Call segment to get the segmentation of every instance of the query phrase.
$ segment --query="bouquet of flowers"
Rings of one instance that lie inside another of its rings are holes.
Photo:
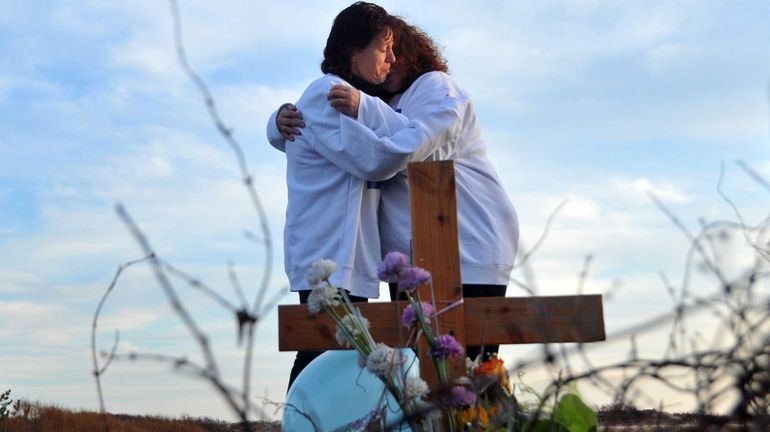
[[[432,409],[425,398],[428,393],[428,386],[421,378],[407,375],[404,370],[405,358],[399,351],[382,343],[375,342],[369,331],[369,322],[353,304],[344,290],[333,287],[328,279],[336,269],[336,263],[326,259],[314,262],[309,273],[308,278],[313,288],[308,298],[308,308],[312,315],[324,311],[332,317],[336,325],[335,337],[339,345],[355,349],[359,354],[359,365],[379,378],[401,407],[404,417],[413,431],[428,431],[433,430],[430,417],[426,416]],[[375,409],[372,413],[340,430],[366,431],[369,424],[382,421],[381,410]],[[419,279],[413,279],[413,283],[419,283]]]
[[[459,430],[499,430],[501,426],[505,430],[512,430],[518,413],[518,405],[503,360],[493,353],[489,359],[482,361],[481,356],[474,360],[466,359],[467,371],[467,377],[464,381],[477,397],[470,403],[456,413],[456,422]]]
[[[359,355],[359,366],[366,369],[381,380],[400,406],[405,420],[413,431],[437,431],[442,429],[435,415],[438,405],[446,409],[448,416],[446,420],[450,431],[489,431],[550,430],[543,427],[572,432],[596,430],[595,413],[583,404],[579,414],[593,414],[593,422],[580,422],[580,427],[572,427],[578,423],[569,421],[569,417],[576,417],[571,407],[575,405],[575,399],[582,404],[577,395],[564,395],[551,419],[527,419],[514,396],[513,388],[502,360],[495,355],[484,361],[480,357],[474,360],[466,359],[467,376],[450,380],[448,359],[464,356],[464,349],[452,335],[439,333],[438,318],[443,311],[455,305],[437,311],[436,304],[421,300],[418,287],[431,283],[431,274],[425,270],[412,265],[404,254],[392,252],[387,255],[378,268],[378,277],[385,282],[397,284],[399,293],[403,293],[409,303],[402,312],[401,324],[411,330],[408,342],[413,346],[421,336],[425,338],[443,391],[440,397],[435,396],[429,401],[429,387],[423,380],[405,373],[405,356],[398,350],[374,340],[369,331],[369,322],[351,302],[346,291],[332,286],[328,279],[336,269],[336,263],[325,259],[314,262],[308,276],[313,288],[308,298],[308,309],[313,315],[323,311],[331,315],[336,325],[335,338],[340,345],[355,349]],[[376,406],[369,414],[337,431],[366,431],[379,424],[384,427],[385,410]],[[567,409],[567,420],[560,414]]]
[[[325,259],[314,262],[308,276],[310,284],[314,287],[308,298],[308,310],[314,314],[324,311],[330,314],[336,325],[336,339],[340,345],[355,349],[360,355],[360,365],[381,379],[400,406],[411,428],[416,431],[434,430],[435,418],[429,415],[436,410],[427,402],[428,385],[420,378],[406,377],[402,368],[404,360],[399,351],[382,343],[374,341],[369,331],[369,322],[352,303],[345,290],[337,289],[330,284],[329,278],[336,269],[336,263]],[[409,264],[409,260],[404,254],[392,252],[387,255],[378,268],[378,276],[382,281],[397,284],[399,293],[404,293],[409,302],[402,315],[402,323],[405,327],[414,329],[425,337],[442,387],[450,388],[448,395],[440,402],[450,407],[450,429],[454,430],[455,408],[460,408],[475,400],[475,395],[463,385],[450,386],[448,359],[464,356],[464,348],[450,334],[438,334],[430,325],[435,310],[434,306],[421,300],[418,288],[431,281],[431,274],[423,269]]]

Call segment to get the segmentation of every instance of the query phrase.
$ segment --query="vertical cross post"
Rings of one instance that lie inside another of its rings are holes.
[[[436,311],[462,299],[462,293],[454,169],[454,161],[409,163],[408,171],[411,211],[413,251],[413,264],[429,271],[432,276],[432,285],[419,288],[422,301],[435,302]],[[451,334],[461,345],[465,346],[465,327],[463,307],[457,307],[447,311],[437,318],[439,325],[439,334]],[[421,374],[428,384],[434,394],[440,394],[441,390],[438,379],[427,344],[422,338],[418,350]],[[450,377],[464,376],[465,362],[464,358],[450,360]]]

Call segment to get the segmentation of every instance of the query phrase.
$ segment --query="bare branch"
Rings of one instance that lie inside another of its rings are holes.
[[[173,310],[185,325],[195,341],[196,341],[206,361],[206,366],[211,374],[215,376],[219,375],[217,364],[209,343],[208,339],[205,335],[199,328],[190,314],[184,307],[174,289],[163,270],[163,266],[161,262],[157,257],[147,239],[123,207],[119,203],[116,207],[117,214],[124,223],[145,254],[149,255],[149,260],[156,279],[162,288]]]
[[[265,316],[268,312],[273,310],[278,304],[281,299],[287,295],[290,291],[288,286],[284,286],[272,296],[258,313],[256,317],[261,317]]]
[[[93,316],[91,334],[91,348],[93,367],[93,374],[95,378],[99,401],[100,411],[103,415],[106,412],[105,407],[103,394],[100,377],[106,370],[111,360],[112,356],[110,356],[101,368],[97,358],[96,339],[96,335],[98,324],[98,320],[99,316],[108,296],[112,292],[116,285],[118,280],[125,269],[135,264],[150,258],[149,255],[142,258],[127,262],[119,266],[108,287],[97,306]],[[116,329],[116,335],[112,351],[113,355],[117,347],[119,339],[119,334]]]
[[[166,261],[159,259],[159,261],[169,274],[177,277],[185,281],[191,287],[200,291],[229,311],[234,314],[237,312],[237,308],[233,304],[223,297],[213,289],[202,282],[198,279],[175,267]]]
[[[558,204],[548,217],[543,231],[538,239],[535,243],[533,247],[515,264],[514,268],[519,267],[525,265],[530,258],[540,247],[544,242],[548,235],[552,224],[556,216],[567,203],[569,201],[565,199]]]
[[[259,310],[265,294],[269,285],[272,268],[272,243],[266,214],[253,184],[253,179],[250,173],[242,147],[234,137],[231,129],[225,125],[220,116],[214,99],[207,85],[192,68],[187,59],[183,41],[181,17],[176,0],[169,0],[174,26],[174,37],[176,48],[177,58],[182,69],[188,77],[199,90],[203,98],[210,117],[215,127],[230,147],[236,157],[243,181],[259,218],[263,241],[265,246],[265,260],[263,278],[252,311]]]
[[[106,356],[106,360],[102,366],[99,370],[97,375],[100,376],[104,373],[114,358],[116,354],[117,350],[119,344],[120,336],[119,330],[115,329],[115,336],[112,347],[109,353],[101,352],[102,356]]]
[[[742,169],[754,180],[760,185],[765,188],[770,193],[770,183],[762,176],[750,167],[747,163],[742,160],[737,160],[736,164]]]
[[[248,309],[248,303],[245,297],[242,287],[240,283],[232,261],[228,261],[228,273],[231,284],[235,292],[241,303],[241,309]]]
[[[175,370],[195,377],[202,378],[210,383],[223,397],[227,403],[243,422],[248,421],[246,414],[246,408],[241,406],[238,401],[239,392],[222,381],[218,375],[212,374],[211,369],[195,363],[184,357],[176,357],[155,353],[140,353],[132,352],[127,354],[120,354],[116,355],[116,359],[120,360],[141,361],[147,361],[163,363],[170,365]],[[257,412],[260,418],[265,418],[266,416],[262,410],[249,401],[242,402],[249,405],[248,410]]]
[[[701,256],[706,266],[713,274],[719,278],[720,282],[725,283],[725,278],[721,271],[712,261],[701,245],[699,239],[692,235],[680,220],[650,191],[648,194],[655,204],[670,220],[688,239],[693,247]]]
[[[593,260],[593,256],[589,254],[585,257],[584,262],[583,268],[580,273],[579,278],[578,286],[576,291],[578,295],[582,294],[592,260]]]

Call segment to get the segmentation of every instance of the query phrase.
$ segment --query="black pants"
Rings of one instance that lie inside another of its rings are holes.
[[[463,297],[504,297],[505,295],[507,286],[503,285],[473,284],[463,284]],[[499,349],[499,344],[489,344],[491,345],[473,346],[466,346],[466,356],[474,360],[477,356],[483,352],[482,360],[489,360],[489,353],[497,353]],[[391,302],[397,298],[397,284],[391,283],[389,285]],[[398,298],[400,300],[406,300],[406,295],[402,293]]]
[[[296,378],[303,369],[317,357],[322,354],[325,350],[303,350],[297,352],[293,366],[290,375],[287,391],[291,386]],[[304,290],[298,292],[300,300],[300,304],[306,304],[311,290]],[[352,302],[368,302],[368,298],[351,295],[348,292],[348,296]]]

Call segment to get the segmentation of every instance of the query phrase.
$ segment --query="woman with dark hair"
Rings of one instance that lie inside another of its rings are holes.
[[[455,160],[455,166],[463,293],[465,297],[504,296],[513,266],[518,242],[518,223],[516,213],[486,153],[486,145],[480,136],[480,128],[472,105],[468,105],[462,117],[457,119],[457,134],[452,137],[426,159],[431,160]],[[446,95],[469,100],[468,95],[447,72],[447,65],[432,39],[419,29],[396,18],[394,24],[396,43],[394,50],[398,58],[381,88],[390,104],[346,86],[335,86],[329,94],[330,104],[349,116],[357,117],[358,122],[341,129],[342,139],[355,141],[367,146],[376,145],[383,140],[382,124],[388,124],[388,133],[392,134],[406,126],[411,118],[417,118],[434,109]],[[380,184],[381,196],[378,220],[382,256],[391,251],[409,252],[411,233],[407,172],[402,171],[392,178]],[[286,119],[295,114],[288,110],[276,126],[290,133],[292,126]],[[480,347],[468,347],[467,354],[473,359],[483,352]],[[497,344],[484,347],[484,354],[497,351]],[[391,287],[391,299],[397,298],[395,287]]]
[[[383,8],[370,3],[358,2],[341,11],[335,19],[327,41],[321,68],[325,75],[311,83],[295,105],[304,113],[305,132],[286,148],[288,200],[284,233],[284,263],[291,290],[299,293],[300,303],[306,303],[314,282],[308,278],[312,263],[321,259],[331,259],[338,266],[328,279],[332,285],[349,291],[353,301],[362,301],[379,295],[379,282],[376,276],[376,267],[380,259],[379,235],[376,221],[380,192],[366,187],[367,181],[386,180],[402,170],[413,157],[424,158],[431,152],[418,137],[427,136],[443,137],[453,128],[464,101],[448,97],[430,118],[413,122],[401,131],[398,143],[386,141],[364,146],[355,141],[341,139],[344,122],[356,122],[329,106],[326,95],[333,86],[340,85],[372,88],[383,83],[395,58],[392,50],[393,38],[392,19]],[[290,385],[302,369],[322,352],[318,351],[299,351],[290,376]],[[423,150],[412,155],[419,148]]]

